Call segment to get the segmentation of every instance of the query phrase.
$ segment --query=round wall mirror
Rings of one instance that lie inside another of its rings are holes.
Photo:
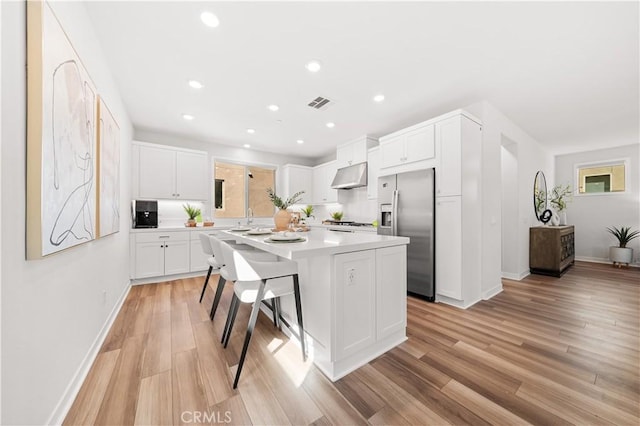
[[[547,190],[546,179],[544,174],[541,170],[536,173],[534,181],[533,200],[535,216],[540,221],[546,224],[551,219],[552,213],[548,208],[547,199]]]

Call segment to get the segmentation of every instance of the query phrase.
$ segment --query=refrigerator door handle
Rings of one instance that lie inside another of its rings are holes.
[[[397,236],[398,230],[397,224],[398,222],[398,195],[399,191],[398,190],[394,190],[393,194],[392,207],[392,235]]]

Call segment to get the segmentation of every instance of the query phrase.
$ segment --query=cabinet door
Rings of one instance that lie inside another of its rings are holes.
[[[460,300],[462,300],[462,264],[461,197],[437,197],[436,202],[436,277],[435,288],[437,294]]]
[[[461,126],[460,117],[454,117],[436,124],[436,135],[439,147],[439,169],[437,173],[436,186],[436,196],[448,196],[461,195]]]
[[[336,152],[336,167],[337,169],[345,167],[354,164],[353,159],[354,149],[353,144],[344,144],[346,145],[341,145],[337,147]]]
[[[164,259],[164,275],[169,275],[189,272],[190,266],[190,241],[165,241],[164,244],[165,248]]]
[[[330,187],[336,175],[337,169],[337,165],[335,160],[331,162],[327,163],[325,174],[326,201],[327,202],[337,202],[338,197],[337,194],[337,190]]]
[[[333,359],[340,360],[370,345],[375,342],[375,308],[376,304],[375,297],[375,249],[357,252],[335,255],[334,262],[334,272],[335,276],[334,283],[336,317],[335,328],[336,343]]]
[[[405,158],[404,162],[412,162],[435,158],[435,144],[434,125],[427,125],[429,126],[414,130],[406,134],[405,139]]]
[[[190,272],[203,271],[208,270],[209,266],[207,260],[208,256],[203,252],[201,244],[199,239],[190,242],[191,249],[190,252]],[[197,235],[195,231],[193,235]]]
[[[316,203],[322,203],[327,202],[327,191],[328,187],[326,187],[326,175],[327,165],[321,165],[313,168],[313,198]]]
[[[140,146],[139,151],[139,166],[138,170],[139,192],[140,198],[161,199],[170,199],[175,198],[176,191],[175,184],[175,162],[176,160],[175,151],[159,148],[144,146]]]
[[[407,263],[406,246],[397,246],[376,250],[376,336],[379,341],[397,332],[403,332],[406,327],[406,320],[407,290],[406,286],[407,272]]]
[[[288,167],[288,173],[284,174],[287,180],[285,184],[285,193],[287,198],[298,192],[305,191],[299,203],[302,204],[310,203],[313,199],[313,174],[310,168],[295,166]]]
[[[388,140],[380,144],[380,167],[385,168],[399,165],[403,163],[405,158],[405,152],[404,135],[401,135]]]
[[[368,155],[368,166],[367,171],[368,175],[367,180],[368,180],[367,187],[367,199],[377,199],[378,178],[379,174],[380,162],[380,152],[379,148],[369,150]]]
[[[176,197],[181,199],[190,200],[208,200],[209,185],[210,181],[207,154],[202,153],[180,152],[176,152]]]
[[[135,269],[134,278],[138,279],[141,278],[161,276],[164,275],[164,241],[154,241],[152,242],[135,243]]]

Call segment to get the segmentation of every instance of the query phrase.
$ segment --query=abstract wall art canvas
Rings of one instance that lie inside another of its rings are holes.
[[[98,188],[98,235],[101,237],[118,232],[120,227],[120,166],[119,162],[120,156],[120,130],[113,116],[101,97],[99,97],[98,108]]]
[[[37,259],[92,240],[96,237],[96,157],[97,91],[79,57],[47,2],[28,1],[27,6],[27,70],[28,92],[27,131],[27,259]]]

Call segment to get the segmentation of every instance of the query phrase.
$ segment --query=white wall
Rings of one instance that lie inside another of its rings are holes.
[[[572,189],[576,190],[575,171],[576,164],[628,158],[631,164],[628,171],[627,192],[623,194],[613,194],[574,196],[572,201],[567,208],[567,217],[568,223],[575,226],[575,250],[577,259],[608,262],[608,251],[610,246],[617,245],[617,240],[606,231],[607,227],[631,226],[635,230],[640,229],[640,143],[606,149],[556,156],[555,161],[556,184],[571,184]],[[640,239],[636,239],[628,246],[634,249],[634,261],[636,265],[640,265]]]
[[[1,206],[2,294],[1,298],[2,330],[2,424],[39,424],[61,421],[68,404],[74,396],[75,379],[82,380],[80,367],[90,364],[91,359],[85,359],[121,296],[129,288],[128,220],[122,220],[120,232],[36,261],[25,261],[25,241],[26,87],[25,2],[2,2],[1,30],[2,34],[2,69],[1,190],[3,202]],[[121,218],[127,218],[129,214],[130,184],[130,144],[132,128],[82,2],[52,2],[52,6],[97,87],[121,128]],[[103,291],[108,293],[103,302]]]
[[[518,160],[518,227],[517,231],[519,250],[519,276],[524,277],[528,273],[529,227],[538,225],[533,211],[532,196],[533,181],[537,170],[543,170],[547,178],[547,182],[553,182],[553,156],[538,142],[507,117],[486,101],[483,101],[464,108],[467,111],[481,119],[483,124],[482,149],[482,230],[482,296],[487,297],[501,290],[501,255],[502,251],[501,234],[501,196],[502,178],[500,162],[502,141],[505,137],[517,144]]]
[[[520,235],[510,231],[517,228],[519,215],[518,170],[518,161],[517,144],[510,140],[503,138],[501,150],[502,206],[501,205],[502,258],[501,267],[502,277],[513,279],[519,279],[520,267],[519,263],[520,257]]]

